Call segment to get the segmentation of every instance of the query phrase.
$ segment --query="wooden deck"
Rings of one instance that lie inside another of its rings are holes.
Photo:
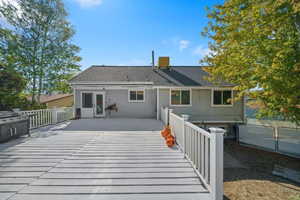
[[[159,132],[155,131],[123,132],[72,132],[62,131],[24,140],[20,139],[0,145],[0,199],[19,200],[115,200],[163,200],[168,199],[177,200],[181,199],[188,200],[209,200],[209,194],[188,162],[177,148],[171,149],[165,146]]]

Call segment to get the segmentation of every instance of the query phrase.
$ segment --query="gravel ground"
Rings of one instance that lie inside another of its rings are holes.
[[[272,175],[272,171],[275,164],[300,171],[300,160],[277,154],[242,146],[232,141],[225,141],[224,152],[229,155],[224,157],[224,199],[229,200],[300,200],[300,184],[295,183],[286,179]],[[235,165],[229,164],[234,162],[239,164]]]

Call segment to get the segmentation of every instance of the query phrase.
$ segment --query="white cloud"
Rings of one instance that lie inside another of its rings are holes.
[[[179,50],[182,51],[184,49],[188,48],[190,43],[190,41],[186,40],[180,40],[179,43]]]
[[[210,54],[211,53],[213,52],[208,48],[204,47],[200,45],[198,46],[194,49],[193,54],[199,56],[203,57]]]
[[[100,5],[102,4],[102,0],[75,0],[81,7],[86,8]]]
[[[191,42],[188,40],[182,39],[178,36],[173,36],[175,37],[172,37],[168,39],[162,41],[162,44],[168,46],[166,45],[170,46],[171,45],[177,48],[181,51],[189,47]]]

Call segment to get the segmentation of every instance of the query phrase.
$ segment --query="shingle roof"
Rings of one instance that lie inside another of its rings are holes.
[[[95,81],[108,82],[130,82],[128,81],[135,82],[154,82],[155,85],[169,85],[171,86],[175,84],[154,71],[151,66],[91,66],[91,67],[82,72],[70,80],[71,83],[78,82],[76,83],[88,81],[91,82]]]
[[[92,66],[85,70],[70,80],[71,83],[90,82],[98,81],[105,82],[152,82],[156,85],[163,86],[212,86],[213,84],[207,81],[204,77],[209,75],[199,66],[171,66],[170,69],[163,69],[153,70],[151,66]],[[227,86],[229,84],[223,84]]]
[[[74,94],[57,94],[55,95],[41,95],[40,98],[40,103],[45,103],[55,100],[71,96]],[[31,101],[31,96],[28,96],[27,99]]]

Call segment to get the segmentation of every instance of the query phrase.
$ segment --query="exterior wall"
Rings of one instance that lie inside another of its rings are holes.
[[[214,121],[220,121],[241,120],[244,118],[243,107],[243,100],[235,101],[232,107],[211,107],[211,89],[192,89],[192,105],[184,106],[170,106],[170,89],[160,89],[159,92],[160,95],[159,100],[160,107],[162,106],[166,106],[174,110],[172,111],[179,114],[189,114],[192,118],[196,119],[200,119]]]
[[[100,91],[104,91],[105,93],[105,107],[106,107],[112,104],[117,103],[116,104],[118,108],[118,112],[113,111],[112,110],[110,115],[109,116],[109,111],[106,111],[106,115],[105,117],[119,118],[123,117],[130,118],[155,118],[156,116],[156,90],[154,89],[145,89],[145,101],[143,102],[136,103],[128,102],[128,90],[126,89],[114,89],[112,90],[98,90],[98,92]],[[80,108],[81,106],[81,93],[82,91],[86,91],[97,92],[96,90],[75,90],[75,108]]]
[[[48,109],[49,108],[53,108],[57,107],[55,108],[64,107],[69,107],[73,106],[74,102],[74,98],[72,94],[71,96],[65,97],[55,100],[51,101],[46,103]]]

